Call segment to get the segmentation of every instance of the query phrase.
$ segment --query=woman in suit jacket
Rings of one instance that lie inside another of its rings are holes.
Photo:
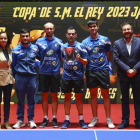
[[[10,125],[8,121],[9,121],[10,104],[10,103],[12,87],[13,83],[13,79],[11,66],[12,62],[12,49],[10,47],[10,39],[7,33],[5,32],[0,32],[0,103],[1,103],[2,97],[2,93],[3,91],[4,99],[4,125],[6,129],[11,129]],[[0,114],[0,130],[1,128],[1,112]],[[1,109],[1,105],[0,106],[0,111]]]

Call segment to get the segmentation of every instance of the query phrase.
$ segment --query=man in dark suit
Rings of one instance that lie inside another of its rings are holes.
[[[122,103],[122,122],[118,127],[118,129],[122,129],[128,127],[129,127],[129,119],[130,115],[129,104],[129,90],[130,84],[132,87],[134,101],[135,117],[135,127],[140,129],[140,39],[133,36],[133,26],[128,23],[123,23],[122,28],[122,32],[124,37],[114,42],[114,47],[113,58],[114,62],[118,68],[117,75],[118,73],[118,78],[120,82],[120,85],[122,97],[121,101]]]

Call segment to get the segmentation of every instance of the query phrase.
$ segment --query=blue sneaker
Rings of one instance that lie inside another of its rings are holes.
[[[70,125],[70,121],[69,120],[65,120],[61,127],[61,129],[67,129]]]
[[[87,129],[88,127],[86,123],[85,124],[84,120],[80,120],[79,123],[79,127],[80,125],[83,129]]]

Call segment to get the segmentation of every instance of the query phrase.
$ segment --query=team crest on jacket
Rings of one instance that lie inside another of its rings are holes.
[[[31,57],[34,57],[34,53],[31,53]]]
[[[93,53],[98,53],[99,51],[99,47],[95,47],[93,51]]]
[[[100,43],[99,41],[99,45],[103,45]]]
[[[51,49],[47,52],[47,56],[48,54],[49,56],[53,54],[53,50]]]
[[[56,42],[55,47],[57,47],[57,43]]]
[[[75,53],[78,53],[78,51],[79,50],[75,49]]]

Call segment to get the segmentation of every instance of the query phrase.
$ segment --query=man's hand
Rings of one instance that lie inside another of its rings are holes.
[[[60,76],[62,76],[63,72],[63,68],[60,68]]]
[[[129,74],[133,73],[135,71],[132,69],[130,69],[126,72]]]
[[[132,76],[136,75],[136,71],[133,69],[129,69],[127,72],[127,76],[130,77],[134,77]]]
[[[76,59],[80,61],[82,64],[87,65],[87,59],[82,59],[80,56],[80,54],[77,54],[76,57]]]
[[[76,57],[77,60],[81,59],[80,58],[80,54],[77,54]]]

